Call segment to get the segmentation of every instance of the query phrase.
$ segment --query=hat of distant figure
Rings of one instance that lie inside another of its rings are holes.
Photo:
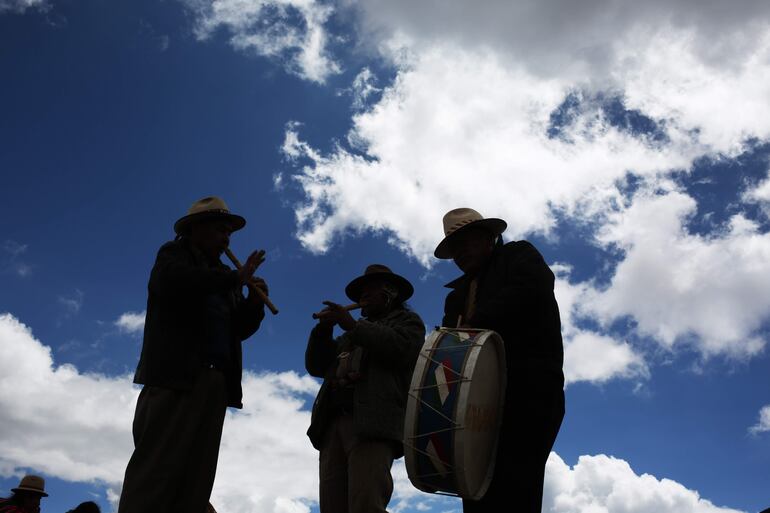
[[[12,492],[31,492],[39,494],[44,497],[49,496],[44,490],[45,482],[42,477],[35,475],[26,475],[21,480],[18,487],[12,489]]]
[[[486,229],[495,236],[502,234],[507,227],[507,223],[503,220],[498,218],[485,218],[478,212],[470,208],[459,208],[448,211],[443,217],[444,239],[439,243],[434,252],[435,257],[441,259],[449,259],[453,258],[450,247],[450,241],[462,230],[470,226],[480,227]]]
[[[345,292],[348,297],[355,302],[359,302],[363,288],[366,284],[376,280],[381,280],[393,284],[399,291],[396,301],[401,302],[405,301],[413,295],[414,290],[412,284],[405,278],[392,272],[387,266],[380,264],[370,264],[365,270],[364,274],[352,280],[345,288]]]
[[[226,204],[221,198],[214,196],[209,196],[201,199],[193,203],[186,215],[177,220],[174,226],[174,230],[177,234],[181,234],[186,228],[195,223],[214,218],[221,218],[226,220],[231,226],[233,231],[239,230],[245,226],[246,221],[243,217],[231,213]]]

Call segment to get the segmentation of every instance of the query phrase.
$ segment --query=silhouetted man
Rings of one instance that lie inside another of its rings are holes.
[[[12,489],[12,496],[6,499],[0,499],[0,513],[40,513],[40,502],[43,497],[49,497],[44,488],[44,478],[34,475],[26,475],[21,480],[18,486]]]
[[[413,286],[384,265],[369,265],[364,274],[349,283],[345,291],[350,299],[363,305],[362,319],[356,321],[343,306],[326,301],[327,308],[318,314],[319,323],[311,332],[306,353],[306,368],[311,375],[325,378],[314,405],[308,434],[314,447],[320,450],[320,513],[384,513],[393,491],[393,483],[390,471],[393,460],[403,455],[402,439],[406,400],[414,366],[425,335],[425,327],[419,316],[403,304],[413,294]],[[333,339],[333,329],[337,324],[345,333]]]
[[[221,263],[220,256],[228,246],[231,233],[244,227],[245,218],[230,213],[222,199],[209,197],[194,203],[186,215],[173,225],[178,238],[161,246],[150,276],[143,346],[134,382],[145,385],[138,399],[133,426],[135,449],[127,467],[119,508],[119,513],[205,513],[214,481],[225,413],[228,406],[241,408],[242,341],[255,333],[264,317],[264,305],[258,294],[250,291],[247,300],[242,294],[242,287],[248,283],[268,293],[264,281],[251,277],[264,256],[264,252],[253,252],[238,272]]]
[[[507,225],[502,219],[486,218],[468,207],[448,211],[443,220],[445,237],[434,251],[438,259],[452,259],[464,275],[447,285],[451,290],[446,298],[443,325],[450,327],[469,327],[494,330],[500,334],[505,343],[507,382],[505,407],[498,445],[495,470],[491,484],[484,497],[478,501],[462,500],[465,513],[511,511],[519,513],[541,512],[545,465],[564,416],[563,372],[563,351],[558,307],[553,293],[554,276],[538,251],[529,242],[519,241],[502,244],[501,235]]]

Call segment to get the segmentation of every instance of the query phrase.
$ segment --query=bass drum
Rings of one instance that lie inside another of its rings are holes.
[[[424,492],[450,494],[473,500],[482,498],[490,484],[494,469],[498,437],[505,400],[506,372],[503,340],[496,332],[488,330],[439,328],[426,339],[414,370],[406,410],[404,437],[405,463],[409,477],[413,485]]]

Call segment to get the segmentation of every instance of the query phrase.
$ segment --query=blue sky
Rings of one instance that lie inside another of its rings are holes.
[[[91,497],[110,512],[131,449],[130,426],[137,389],[129,383],[140,349],[147,276],[158,247],[172,236],[172,225],[196,198],[216,193],[249,223],[231,242],[236,255],[264,247],[269,259],[260,270],[281,313],[268,319],[245,347],[245,409],[228,417],[213,502],[222,512],[317,512],[316,454],[304,435],[317,382],[303,373],[303,356],[312,314],[324,299],[344,301],[343,286],[372,262],[385,263],[414,282],[412,305],[430,327],[440,322],[445,283],[458,275],[452,264],[432,260],[445,210],[464,205],[509,221],[508,238],[534,241],[556,273],[566,350],[567,414],[547,470],[544,512],[754,512],[770,506],[770,357],[766,346],[770,335],[770,8],[760,2],[694,4],[688,0],[577,6],[572,2],[414,2],[259,0],[97,2],[91,1],[0,0],[0,168],[6,213],[0,222],[0,494],[6,494],[26,471],[44,474],[51,492],[42,511],[63,511]],[[404,512],[460,510],[459,502],[416,492],[397,463],[393,509]]]

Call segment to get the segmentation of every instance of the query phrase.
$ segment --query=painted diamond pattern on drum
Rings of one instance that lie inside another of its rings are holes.
[[[446,476],[449,472],[449,469],[445,463],[446,456],[444,453],[443,448],[439,439],[432,436],[426,448],[426,450],[431,462],[436,469],[442,476]]]
[[[440,400],[442,405],[445,403],[447,398],[450,394],[453,382],[455,380],[453,371],[451,367],[451,361],[447,359],[442,362],[442,364],[437,367],[434,373],[438,390]]]

